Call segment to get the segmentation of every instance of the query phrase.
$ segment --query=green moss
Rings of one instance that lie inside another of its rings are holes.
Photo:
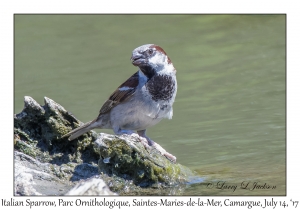
[[[92,138],[92,137],[85,135],[84,134],[85,139],[84,137],[81,141],[78,142],[77,146],[77,150],[80,151],[84,150],[92,145],[91,144],[91,143],[93,139]]]
[[[80,137],[79,140],[69,141],[65,138],[61,138],[62,136],[78,126],[81,122],[76,119],[72,114],[67,111],[60,105],[50,99],[45,97],[45,105],[43,106],[39,105],[34,99],[26,96],[24,100],[25,106],[22,112],[14,116],[15,137],[15,149],[35,157],[42,162],[51,162],[58,165],[70,162],[82,163],[85,162],[92,163],[90,162],[96,163],[97,159],[92,147],[91,142],[95,140],[95,135],[87,134]]]
[[[18,139],[15,139],[15,143],[14,145],[15,149],[21,152],[23,152],[23,153],[35,158],[36,157],[36,153],[35,148],[28,144]]]
[[[70,131],[70,129],[63,124],[62,120],[61,120],[55,116],[50,116],[46,122],[47,122],[49,127],[53,133],[54,134],[58,137],[59,137],[58,140],[62,136]]]
[[[132,141],[129,139],[123,139],[119,137],[111,135],[107,138],[103,138],[99,144],[99,145],[103,145],[94,150],[100,154],[99,167],[100,171],[109,174],[132,179],[134,184],[142,186],[152,186],[159,183],[167,186],[175,183],[188,181],[183,177],[187,177],[186,172],[191,174],[190,170],[181,170],[184,169],[180,164],[175,164],[171,162],[163,156],[156,150],[147,151],[141,143]],[[97,142],[94,146],[97,147]]]
[[[23,139],[22,140],[27,142],[29,144],[34,146],[36,145],[38,141],[35,141],[31,139],[29,135],[20,129],[16,128],[14,128],[14,132],[15,138],[19,139]]]
[[[15,128],[14,131],[14,148],[18,151],[23,152],[23,153],[35,158],[39,150],[35,147],[37,143],[38,142],[33,140],[29,137],[28,133],[27,135],[24,131]]]

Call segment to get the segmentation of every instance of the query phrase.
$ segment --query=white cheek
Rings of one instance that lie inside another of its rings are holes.
[[[151,63],[155,65],[158,65],[166,63],[165,62],[165,56],[164,56],[157,54],[156,55],[150,58],[149,61]]]

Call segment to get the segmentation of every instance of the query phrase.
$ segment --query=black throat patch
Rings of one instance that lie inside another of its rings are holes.
[[[155,74],[146,84],[146,88],[149,92],[150,93],[153,100],[155,101],[162,100],[166,100],[166,101],[171,99],[174,93],[175,89],[175,82],[173,78],[171,76],[167,75],[163,75]]]
[[[149,65],[142,65],[144,66],[139,66],[141,71],[143,72],[146,77],[147,75],[148,81],[156,74],[156,73],[155,69],[151,66]]]

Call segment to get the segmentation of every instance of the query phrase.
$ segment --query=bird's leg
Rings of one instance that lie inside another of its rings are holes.
[[[118,127],[114,127],[113,130],[116,135],[120,135],[125,134],[131,135],[135,133],[134,131],[130,130],[123,130]]]
[[[146,130],[139,130],[141,131],[137,131],[138,135],[141,137],[141,141],[146,148],[150,146],[152,146],[156,149],[163,155],[168,159],[173,162],[175,163],[176,161],[176,157],[169,153],[164,149],[157,143],[152,140],[148,137],[146,135]],[[146,139],[147,141],[144,140]],[[146,144],[148,145],[145,145]]]
[[[152,146],[156,143],[148,137],[146,135],[146,130],[139,130],[141,131],[137,131],[138,135],[143,138],[139,138],[143,141],[145,142],[150,146]],[[146,138],[147,141],[145,141]]]

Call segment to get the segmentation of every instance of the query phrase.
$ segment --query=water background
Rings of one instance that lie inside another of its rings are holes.
[[[107,97],[123,82],[138,69],[130,63],[131,51],[140,45],[152,43],[160,45],[168,54],[177,70],[178,91],[174,107],[174,115],[172,120],[165,120],[148,130],[147,134],[177,158],[178,162],[198,172],[205,182],[189,185],[183,195],[285,195],[286,185],[286,70],[286,20],[284,15],[15,15],[14,63],[15,67],[14,82],[14,109],[16,114],[22,110],[24,96],[30,96],[43,105],[43,97],[47,96],[63,106],[84,123],[95,118]],[[251,190],[256,183],[264,188]],[[95,130],[99,132],[113,133],[109,130]],[[247,183],[249,189],[241,189]]]

